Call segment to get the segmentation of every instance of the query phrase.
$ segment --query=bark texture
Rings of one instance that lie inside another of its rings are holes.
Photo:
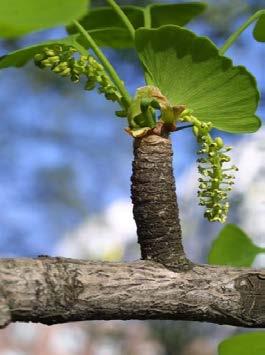
[[[170,141],[167,137],[151,136],[136,139],[134,145],[135,158],[133,164],[132,187],[132,199],[134,206],[134,214],[143,260],[132,263],[118,263],[96,262],[58,258],[40,257],[36,259],[0,259],[0,326],[4,327],[12,321],[28,321],[52,324],[84,320],[137,319],[162,319],[203,321],[247,327],[265,327],[265,271],[259,270],[217,267],[204,265],[194,265],[186,259],[181,240],[181,232],[172,166],[172,150]]]
[[[184,253],[181,238],[181,230],[172,164],[172,146],[169,138],[156,135],[150,135],[145,137],[135,139],[134,144],[134,155],[131,191],[131,196],[133,204],[133,213],[137,228],[138,241],[141,248],[142,259],[147,260],[153,260],[162,264],[174,270],[186,270],[190,268],[191,264],[187,259]]]
[[[0,309],[0,318],[2,327],[11,321],[28,321],[52,324],[84,320],[135,319],[164,319],[206,321],[214,323],[235,325],[247,327],[265,327],[265,271],[250,269],[240,269],[198,265],[185,272],[174,272],[158,263],[147,261],[140,261],[129,263],[90,262],[60,258],[42,257],[38,259],[0,259],[0,270],[2,290],[2,295]]]

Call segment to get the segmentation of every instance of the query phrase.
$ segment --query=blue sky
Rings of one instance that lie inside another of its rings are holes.
[[[50,80],[52,74],[44,73],[30,64],[24,69],[10,69],[0,72],[1,83],[0,90],[1,120],[2,127],[0,135],[0,199],[1,207],[0,226],[1,250],[2,255],[28,255],[45,254],[51,252],[55,242],[71,229],[78,225],[86,217],[103,210],[115,199],[129,196],[132,152],[132,139],[122,130],[126,125],[123,120],[115,118],[113,113],[115,105],[105,101],[103,97],[93,93],[84,92],[80,86],[75,86],[71,83],[63,84],[62,79]],[[250,29],[242,35],[241,44],[233,47],[228,54],[236,64],[244,64],[256,77],[260,88],[265,93],[265,73],[264,68],[265,46],[254,41]],[[175,152],[174,163],[176,177],[180,176],[196,160],[194,140],[189,130],[176,134],[172,137]],[[107,55],[114,60],[114,64],[127,84],[130,92],[134,93],[136,88],[144,84],[140,68],[135,64],[127,63],[125,59],[118,59],[114,53],[108,50]],[[43,38],[57,38],[63,36],[63,30],[59,29],[25,37],[19,44],[23,46]],[[209,31],[209,27],[199,21],[190,26],[196,33],[206,35]],[[226,135],[227,142],[233,142],[242,138],[238,136]],[[5,50],[0,42],[0,53],[4,54]],[[264,116],[264,108],[260,107],[259,113]]]

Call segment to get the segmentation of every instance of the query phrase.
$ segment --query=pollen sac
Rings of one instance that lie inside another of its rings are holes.
[[[34,57],[34,61],[37,66],[42,69],[48,68],[58,75],[65,77],[70,77],[71,81],[77,84],[83,76],[86,80],[84,90],[93,90],[97,85],[99,93],[103,93],[108,100],[116,101],[122,103],[123,98],[119,91],[105,71],[102,65],[91,55],[80,55],[74,47],[53,45],[53,46],[44,48],[41,53],[36,54]]]
[[[199,188],[198,193],[199,201],[199,205],[204,206],[205,208],[204,216],[211,222],[216,222],[225,223],[229,209],[228,194],[231,190],[231,187],[234,183],[235,176],[227,172],[238,171],[238,168],[234,165],[227,167],[225,165],[230,162],[230,158],[227,154],[232,148],[225,146],[223,140],[219,137],[213,139],[210,134],[212,127],[211,122],[202,122],[192,115],[191,110],[185,110],[180,117],[180,121],[185,122],[193,123],[193,132],[201,148],[197,152],[199,158],[197,159],[199,172],[202,177],[199,178]]]

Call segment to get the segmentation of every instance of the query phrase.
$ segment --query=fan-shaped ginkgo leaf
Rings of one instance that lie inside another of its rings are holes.
[[[231,60],[219,54],[216,46],[208,38],[196,36],[192,31],[176,26],[171,25],[153,29],[137,29],[136,34],[136,48],[144,67],[147,84],[156,86],[168,98],[172,105],[177,105],[181,104],[192,110],[194,115],[201,121],[212,122],[214,127],[224,131],[236,133],[249,132],[255,132],[260,126],[260,121],[255,115],[259,98],[255,78],[242,66],[233,66]]]

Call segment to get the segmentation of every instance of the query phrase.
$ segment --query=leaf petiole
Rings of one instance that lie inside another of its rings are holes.
[[[232,45],[238,38],[244,30],[248,28],[252,23],[259,19],[260,16],[265,15],[265,10],[259,10],[253,15],[247,19],[247,21],[242,24],[227,40],[224,44],[219,50],[220,55],[224,55],[225,53]]]
[[[124,12],[119,5],[116,4],[115,0],[106,0],[107,2],[117,14],[125,26],[128,30],[130,34],[132,39],[134,40],[135,36],[135,30],[132,24]]]
[[[151,19],[150,6],[147,6],[144,10],[144,27],[147,28],[151,28],[151,21],[152,21]]]

